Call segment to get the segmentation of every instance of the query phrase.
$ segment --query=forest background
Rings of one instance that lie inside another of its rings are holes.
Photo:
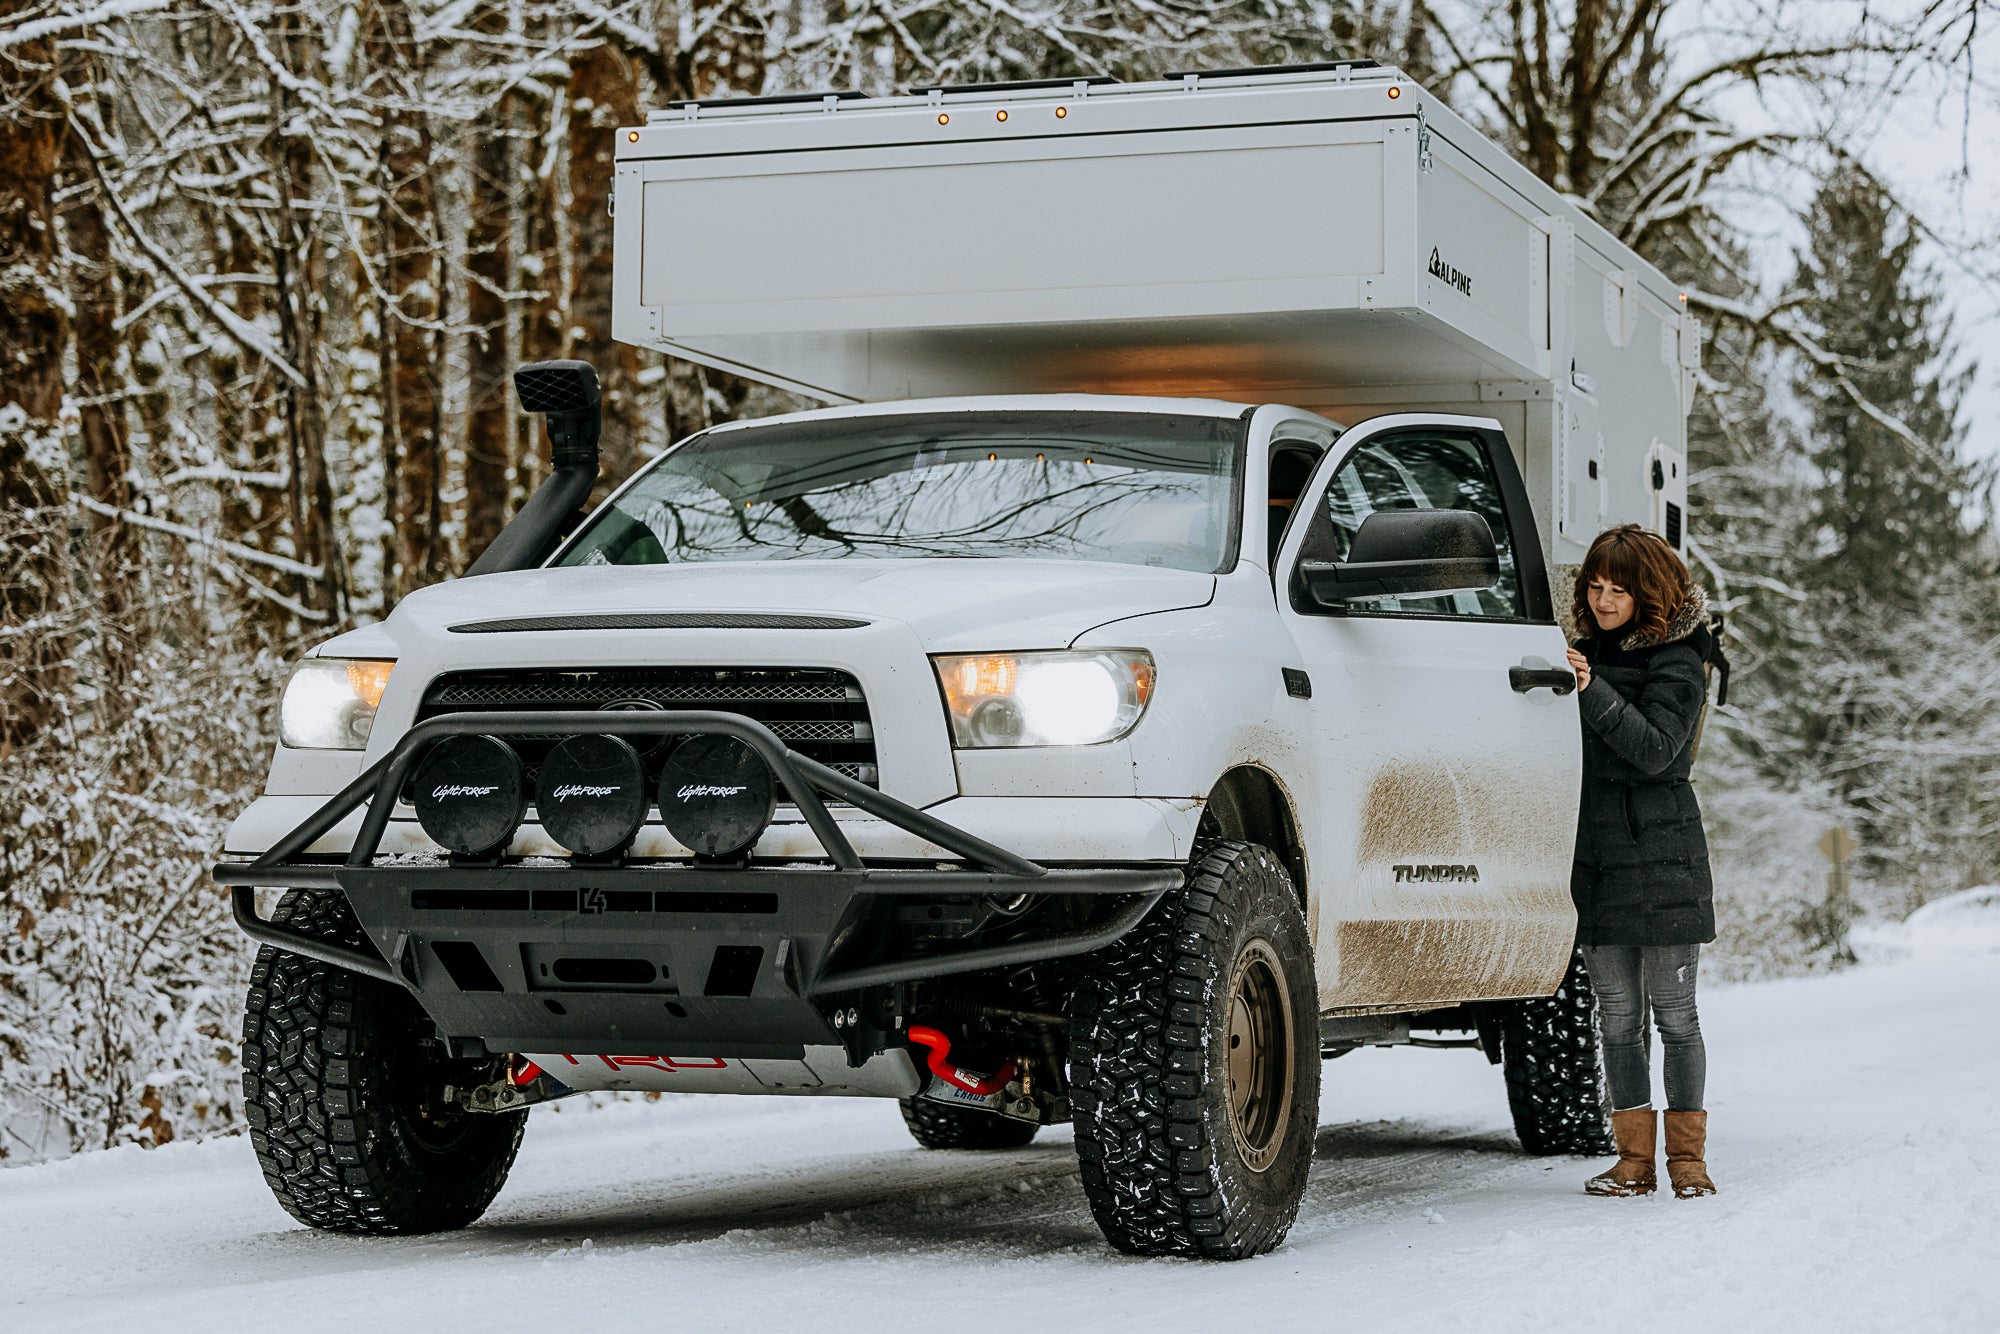
[[[1687,288],[1708,335],[1692,438],[1696,572],[1728,614],[1735,683],[1710,728],[1698,775],[1716,847],[1722,928],[1710,968],[1724,977],[1840,966],[1851,925],[2000,874],[2000,656],[1989,442],[1966,439],[1969,376],[1947,295],[1998,290],[1996,247],[1923,214],[1869,159],[1884,105],[1915,87],[1947,89],[1967,110],[1996,104],[1974,61],[1984,0],[1890,6],[1631,0],[110,0],[0,0],[0,1160],[233,1129],[239,1001],[250,952],[205,872],[228,820],[262,781],[279,684],[303,648],[465,568],[540,480],[548,448],[506,390],[514,364],[580,355],[604,375],[608,479],[709,423],[797,406],[777,393],[611,341],[607,207],[614,129],[671,100],[849,87],[875,93],[946,83],[1371,57],[1400,65]],[[1815,840],[1838,824],[1860,838],[1852,894],[1831,893]],[[1955,160],[1964,174],[1979,150],[1966,132]]]

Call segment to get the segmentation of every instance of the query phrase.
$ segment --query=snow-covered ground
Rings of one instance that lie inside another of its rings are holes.
[[[1315,1172],[1297,1227],[1277,1254],[1235,1265],[1122,1258],[1104,1247],[1086,1211],[1066,1131],[1006,1154],[923,1152],[908,1142],[893,1105],[869,1102],[684,1098],[579,1112],[538,1110],[511,1181],[483,1223],[461,1234],[409,1240],[358,1240],[306,1232],[273,1205],[242,1140],[117,1151],[0,1173],[0,1330],[145,1331],[641,1328],[1316,1330],[2000,1330],[2000,1156],[1992,1129],[2000,1103],[2000,900],[1958,904],[1867,942],[1868,965],[1828,977],[1712,990],[1703,1008],[1711,1049],[1711,1166],[1724,1193],[1709,1201],[1591,1199],[1579,1190],[1593,1163],[1527,1160],[1515,1150],[1498,1075],[1473,1051],[1360,1052],[1327,1065]]]

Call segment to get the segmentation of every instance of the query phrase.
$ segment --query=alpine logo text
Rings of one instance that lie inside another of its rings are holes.
[[[1470,275],[1443,261],[1439,249],[1434,247],[1430,253],[1427,268],[1429,274],[1468,297],[1472,295],[1472,279]]]
[[[1470,864],[1406,864],[1392,866],[1395,883],[1478,883],[1480,878],[1477,866]]]

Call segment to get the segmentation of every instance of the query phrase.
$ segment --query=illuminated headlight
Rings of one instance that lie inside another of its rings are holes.
[[[390,661],[308,658],[297,664],[286,684],[282,698],[280,716],[282,745],[292,748],[363,750],[394,664]]]
[[[938,656],[933,659],[949,712],[954,744],[958,748],[1024,747],[1091,744],[1113,740],[1129,732],[1143,714],[1154,685],[1155,669],[1151,654],[1132,650]]]

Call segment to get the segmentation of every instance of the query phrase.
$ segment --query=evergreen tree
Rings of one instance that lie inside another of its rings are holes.
[[[1938,276],[1921,262],[1916,230],[1880,187],[1859,169],[1844,166],[1827,179],[1806,215],[1808,237],[1794,279],[1795,300],[1835,365],[1800,365],[1792,380],[1801,408],[1799,453],[1817,483],[1801,497],[1791,549],[1773,568],[1794,596],[1790,608],[1763,633],[1774,691],[1758,702],[1760,746],[1767,769],[1828,786],[1847,807],[1869,874],[1904,909],[1993,864],[1997,841],[1971,798],[2000,781],[2000,701],[1987,645],[1997,627],[1980,585],[1991,575],[1990,546],[1979,514],[1989,482],[1984,470],[1962,457],[1959,406],[1970,371],[1956,367]]]
[[[1929,585],[1959,569],[1976,551],[1978,534],[1965,516],[1984,482],[1979,471],[1960,457],[1959,403],[1971,371],[1952,367],[1949,321],[1942,316],[1939,278],[1919,263],[1917,231],[1871,177],[1846,165],[1830,176],[1807,213],[1808,245],[1800,257],[1792,290],[1816,327],[1820,345],[1840,361],[1838,369],[1805,366],[1796,378],[1795,388],[1807,409],[1810,456],[1825,482],[1805,535],[1813,557],[1805,573],[1814,592],[1879,619],[1892,607],[1914,612]],[[1858,407],[1856,394],[1905,426],[1910,438]]]

